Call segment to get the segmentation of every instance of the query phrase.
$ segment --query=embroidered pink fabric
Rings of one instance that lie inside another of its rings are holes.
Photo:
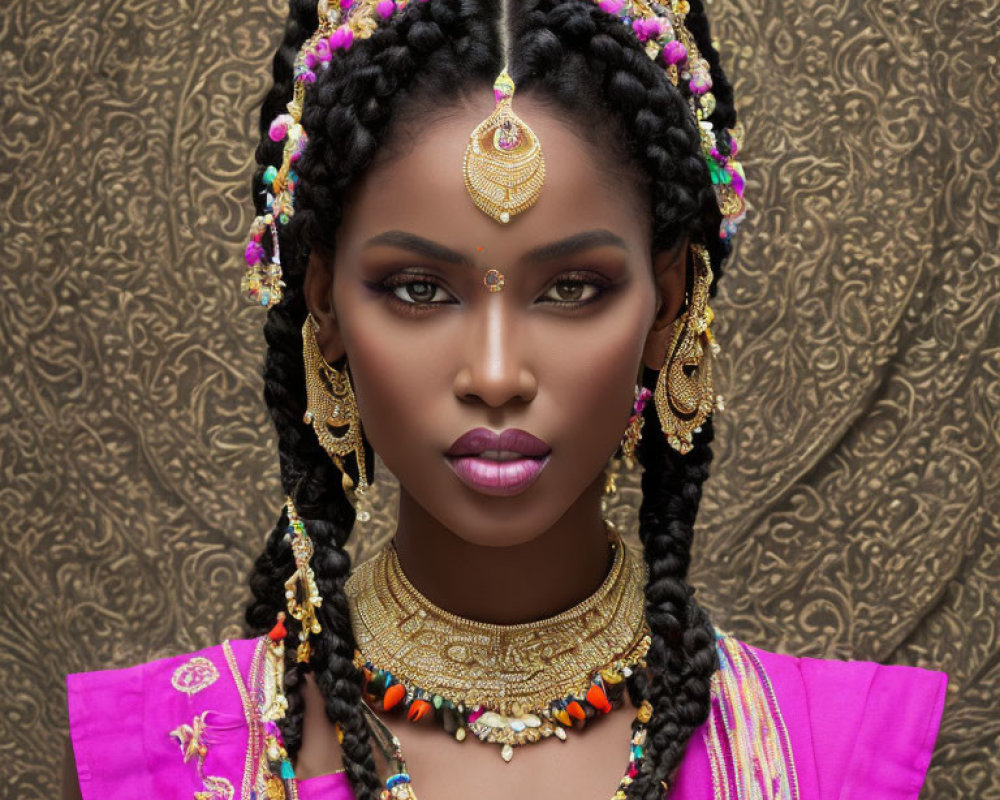
[[[221,646],[122,669],[70,674],[66,677],[71,736],[84,800],[145,797],[159,800],[190,799],[195,791],[210,791],[209,797],[249,800],[247,752],[249,730],[239,689]],[[916,800],[924,780],[943,712],[947,675],[942,672],[856,661],[845,662],[793,657],[747,647],[766,674],[787,733],[800,800]],[[665,800],[713,800],[717,797],[739,799],[741,791],[714,786],[708,732],[714,716],[692,737],[675,782]],[[300,800],[352,800],[352,793],[344,773],[298,781]],[[245,684],[258,639],[231,641],[235,664]]]

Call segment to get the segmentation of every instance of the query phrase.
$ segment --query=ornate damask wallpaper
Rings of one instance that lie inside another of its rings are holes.
[[[946,715],[923,797],[1000,799],[1000,240],[998,117],[1000,113],[1000,8],[996,0],[885,0],[713,0],[709,13],[746,122],[745,161],[751,210],[716,303],[723,355],[718,380],[728,408],[718,418],[715,467],[699,519],[694,578],[718,625],[757,645],[802,655],[866,659],[943,669],[951,675]],[[284,26],[282,2],[11,0],[0,15],[0,194],[3,258],[0,262],[0,478],[2,623],[0,745],[2,797],[54,797],[66,728],[64,673],[132,663],[240,636],[245,574],[281,503],[274,442],[261,399],[262,314],[239,297],[240,251],[251,216],[248,186],[260,99],[269,85],[269,63]],[[393,491],[382,473],[375,532],[356,546],[369,553],[392,529]],[[637,494],[633,480],[613,514],[630,526]]]

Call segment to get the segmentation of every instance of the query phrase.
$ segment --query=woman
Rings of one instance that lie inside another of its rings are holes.
[[[254,222],[243,287],[268,313],[265,397],[278,431],[286,506],[251,577],[255,599],[246,615],[255,637],[123,670],[69,675],[69,709],[77,775],[67,783],[69,796],[404,798],[511,797],[726,798],[913,798],[919,794],[942,712],[946,675],[920,669],[792,658],[752,648],[715,629],[686,581],[694,519],[712,455],[711,311],[709,306],[743,208],[735,110],[700,0],[675,0],[665,7],[621,0],[513,2],[346,0],[338,6],[294,1],[262,117]],[[343,545],[365,520],[373,449],[401,482],[399,517],[393,543],[353,572]],[[607,460],[617,451],[642,465],[641,560],[602,518],[602,495],[615,490]]]

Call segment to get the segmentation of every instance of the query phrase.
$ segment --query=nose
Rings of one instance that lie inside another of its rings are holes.
[[[537,381],[533,370],[525,363],[523,349],[525,342],[515,329],[510,313],[498,293],[489,298],[480,311],[471,315],[472,320],[464,349],[464,363],[455,375],[454,388],[456,396],[463,400],[477,400],[491,407],[500,407],[512,400],[530,402],[537,394]]]

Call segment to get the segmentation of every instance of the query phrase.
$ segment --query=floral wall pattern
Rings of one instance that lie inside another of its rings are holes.
[[[996,122],[1000,107],[1000,8],[996,0],[863,2],[859,0],[711,0],[715,35],[736,86],[747,134],[743,153],[752,207],[716,304],[723,355],[718,380],[728,408],[718,417],[715,464],[700,516],[693,578],[718,625],[762,647],[809,656],[868,659],[947,670],[951,678],[945,716],[924,797],[1000,798],[1000,633],[1000,153]],[[0,16],[0,107],[2,114],[0,313],[0,610],[6,636],[0,736],[5,797],[54,797],[66,728],[63,681],[65,672],[124,665],[240,636],[248,568],[282,503],[273,438],[261,398],[262,314],[239,298],[239,255],[251,215],[248,190],[259,105],[285,14],[281,2],[106,0],[90,3],[12,1]],[[392,533],[392,477],[380,473],[377,519],[354,545],[362,558]],[[611,513],[631,528],[638,494],[633,477]]]

